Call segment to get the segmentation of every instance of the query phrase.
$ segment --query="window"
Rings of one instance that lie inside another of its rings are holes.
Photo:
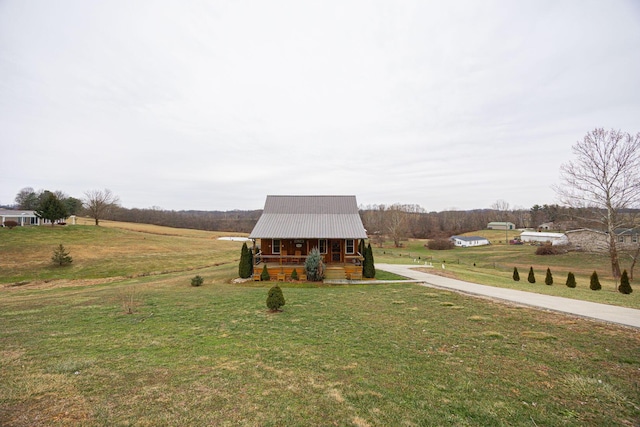
[[[346,239],[345,253],[348,254],[353,254],[354,252],[354,239]]]
[[[281,243],[280,239],[273,239],[273,243],[272,252],[274,254],[280,254],[281,252]]]
[[[326,254],[327,252],[327,240],[325,239],[320,239],[319,242],[319,250],[321,254]]]
[[[633,235],[632,238],[632,243],[638,243],[638,235]]]
[[[619,243],[624,243],[624,236],[619,236]]]

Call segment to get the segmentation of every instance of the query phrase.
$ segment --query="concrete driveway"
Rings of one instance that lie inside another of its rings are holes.
[[[380,264],[376,263],[375,268],[416,280],[420,280],[426,286],[451,290],[472,295],[507,301],[512,303],[564,313],[632,327],[640,329],[640,310],[584,301],[552,296],[517,290],[501,288],[471,283],[414,270],[418,266],[412,265]]]

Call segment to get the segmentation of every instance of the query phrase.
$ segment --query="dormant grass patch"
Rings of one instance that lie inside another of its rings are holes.
[[[410,284],[327,286],[281,284],[287,303],[282,313],[270,314],[264,302],[271,283],[251,282],[233,285],[241,244],[205,238],[151,233],[133,230],[89,227],[73,237],[71,244],[110,247],[79,270],[58,271],[56,277],[33,278],[43,273],[29,267],[19,274],[1,273],[5,285],[19,276],[26,280],[66,280],[63,285],[50,287],[6,286],[0,289],[0,425],[14,426],[197,425],[237,426],[314,425],[471,425],[639,425],[640,419],[638,384],[640,337],[636,330],[473,298]],[[33,233],[29,244],[34,250],[57,239],[44,232]],[[123,307],[122,296],[135,289],[133,313]],[[203,287],[191,287],[194,267],[205,280]],[[112,276],[91,277],[110,265]],[[132,259],[118,257],[125,246]],[[75,286],[75,281],[96,280]]]

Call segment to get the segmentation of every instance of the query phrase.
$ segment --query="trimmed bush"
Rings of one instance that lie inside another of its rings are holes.
[[[455,245],[450,239],[439,238],[437,239],[432,239],[427,242],[427,245],[428,249],[433,250],[448,250],[452,249],[456,246]]]
[[[515,268],[514,266],[513,276],[513,280],[516,281],[520,281],[520,278],[519,273],[516,266]]]
[[[18,222],[17,222],[13,220],[7,220],[5,221],[4,222],[4,226],[10,229],[11,229],[19,225]]]
[[[277,284],[269,290],[266,302],[267,307],[273,312],[280,311],[280,308],[285,305],[285,300],[281,289]]]
[[[71,264],[73,260],[62,244],[61,244],[55,249],[54,249],[52,257],[52,261],[55,265],[59,266],[63,266]]]
[[[294,268],[291,274],[291,279],[297,281],[299,278],[298,274],[296,269]]]
[[[533,283],[532,284],[536,282],[534,272],[532,267],[531,266],[528,275],[528,279],[527,279],[529,283]]]
[[[550,270],[550,268],[548,268],[546,274],[545,280],[545,284],[549,286],[553,285],[553,279],[552,274]]]
[[[261,273],[260,278],[261,281],[269,281],[270,279],[270,277],[266,264],[265,264]]]
[[[601,289],[601,285],[596,271],[594,271],[591,276],[590,281],[590,289],[593,290],[599,290]]]
[[[201,286],[202,285],[204,281],[202,277],[198,275],[197,275],[191,279],[191,285],[195,287]]]
[[[618,286],[618,290],[620,293],[627,294],[631,294],[632,290],[627,272],[628,271],[624,270],[621,277],[620,281],[620,285]]]
[[[566,286],[570,288],[575,288],[577,285],[574,274],[571,272],[569,272],[567,277]]]

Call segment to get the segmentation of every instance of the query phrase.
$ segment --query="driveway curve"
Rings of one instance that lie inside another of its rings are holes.
[[[415,270],[416,265],[380,264],[376,263],[375,268],[422,282],[425,286],[451,290],[471,295],[506,301],[526,306],[554,311],[640,329],[640,310],[604,304],[546,295],[523,291],[482,285],[444,277]]]

